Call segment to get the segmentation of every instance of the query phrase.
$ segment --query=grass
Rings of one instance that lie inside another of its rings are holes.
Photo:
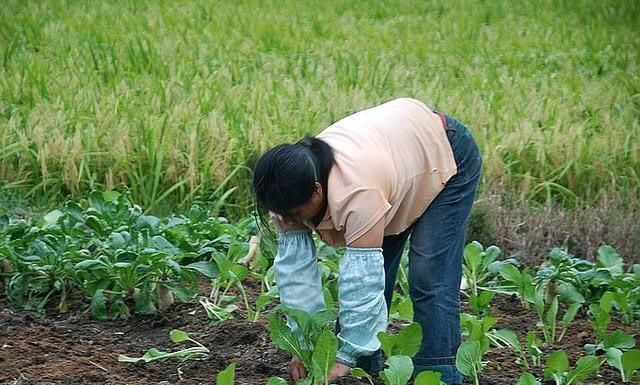
[[[632,1],[442,1],[257,1],[212,2],[206,1],[36,1],[6,0],[0,10],[0,187],[46,202],[85,195],[88,189],[129,186],[134,200],[152,209],[168,205],[185,208],[194,201],[220,203],[226,212],[245,214],[250,203],[249,169],[262,151],[280,142],[296,140],[306,133],[315,133],[344,115],[398,96],[414,96],[468,124],[479,142],[485,159],[484,191],[508,191],[524,201],[541,204],[559,200],[567,206],[596,203],[605,194],[615,193],[631,203],[640,201],[640,86],[637,31],[640,3]],[[223,192],[235,186],[233,194]]]

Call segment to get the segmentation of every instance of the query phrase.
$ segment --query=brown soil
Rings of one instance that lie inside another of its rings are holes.
[[[210,323],[199,304],[177,304],[166,314],[151,316],[135,316],[127,320],[100,322],[91,319],[86,303],[76,301],[75,307],[63,315],[49,314],[43,317],[29,312],[13,312],[3,293],[0,296],[0,384],[146,384],[162,385],[179,384],[215,384],[217,373],[233,361],[236,365],[236,385],[264,385],[271,376],[279,376],[289,380],[288,367],[289,355],[275,347],[270,341],[265,316],[256,323],[246,322],[241,309],[234,319],[215,325]],[[128,364],[116,362],[118,354],[140,357],[151,346],[166,351],[178,350],[169,338],[169,331],[175,328],[185,330],[194,339],[211,349],[211,356],[207,360],[182,362],[177,360],[150,363]],[[514,385],[522,371],[515,363],[515,355],[507,349],[492,349],[486,354],[487,365],[481,378],[482,385]],[[495,297],[493,314],[499,319],[499,328],[510,328],[523,337],[528,330],[535,330],[535,313],[521,309],[518,301],[505,297]],[[583,344],[591,342],[592,329],[585,319],[578,319],[571,326],[563,341],[549,350],[564,349],[572,356],[572,365],[583,352]],[[616,384],[621,382],[619,373],[605,365],[600,370],[600,374],[589,379],[591,384]],[[621,329],[633,334],[639,339],[638,330],[614,322],[612,329]],[[339,384],[368,384],[354,379],[342,379]],[[542,372],[535,367],[532,371],[539,379]]]

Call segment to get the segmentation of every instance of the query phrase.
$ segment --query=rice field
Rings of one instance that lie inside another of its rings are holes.
[[[0,190],[43,202],[85,196],[90,189],[130,188],[132,198],[150,211],[164,207],[184,208],[195,202],[214,203],[227,213],[245,214],[252,203],[249,187],[250,169],[259,154],[272,145],[317,132],[347,114],[399,96],[412,96],[467,123],[479,142],[486,162],[482,191],[506,192],[532,204],[558,201],[567,206],[595,203],[604,195],[618,195],[628,203],[638,203],[640,187],[640,73],[638,64],[640,1],[522,1],[294,1],[146,1],[4,0],[0,12]]]

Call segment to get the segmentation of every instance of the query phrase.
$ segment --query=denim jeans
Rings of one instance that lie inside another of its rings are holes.
[[[414,375],[425,370],[439,371],[442,375],[442,381],[448,384],[462,384],[462,376],[455,366],[455,355],[461,341],[460,322],[460,295],[459,290],[462,274],[462,262],[467,222],[474,200],[482,169],[482,162],[477,145],[467,128],[451,117],[444,116],[446,133],[452,147],[458,171],[447,183],[445,187],[416,222],[401,234],[384,237],[383,250],[385,274],[385,299],[389,310],[401,258],[407,238],[410,242],[409,257],[409,283],[414,312],[414,321],[422,325],[423,337],[422,346],[414,358]],[[371,356],[359,357],[358,366],[373,374],[383,369],[381,350]]]

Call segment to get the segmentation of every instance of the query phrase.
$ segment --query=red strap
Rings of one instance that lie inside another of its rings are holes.
[[[443,128],[446,128],[446,122],[444,117],[441,113],[433,111],[438,115],[438,116],[442,122],[443,126]]]

